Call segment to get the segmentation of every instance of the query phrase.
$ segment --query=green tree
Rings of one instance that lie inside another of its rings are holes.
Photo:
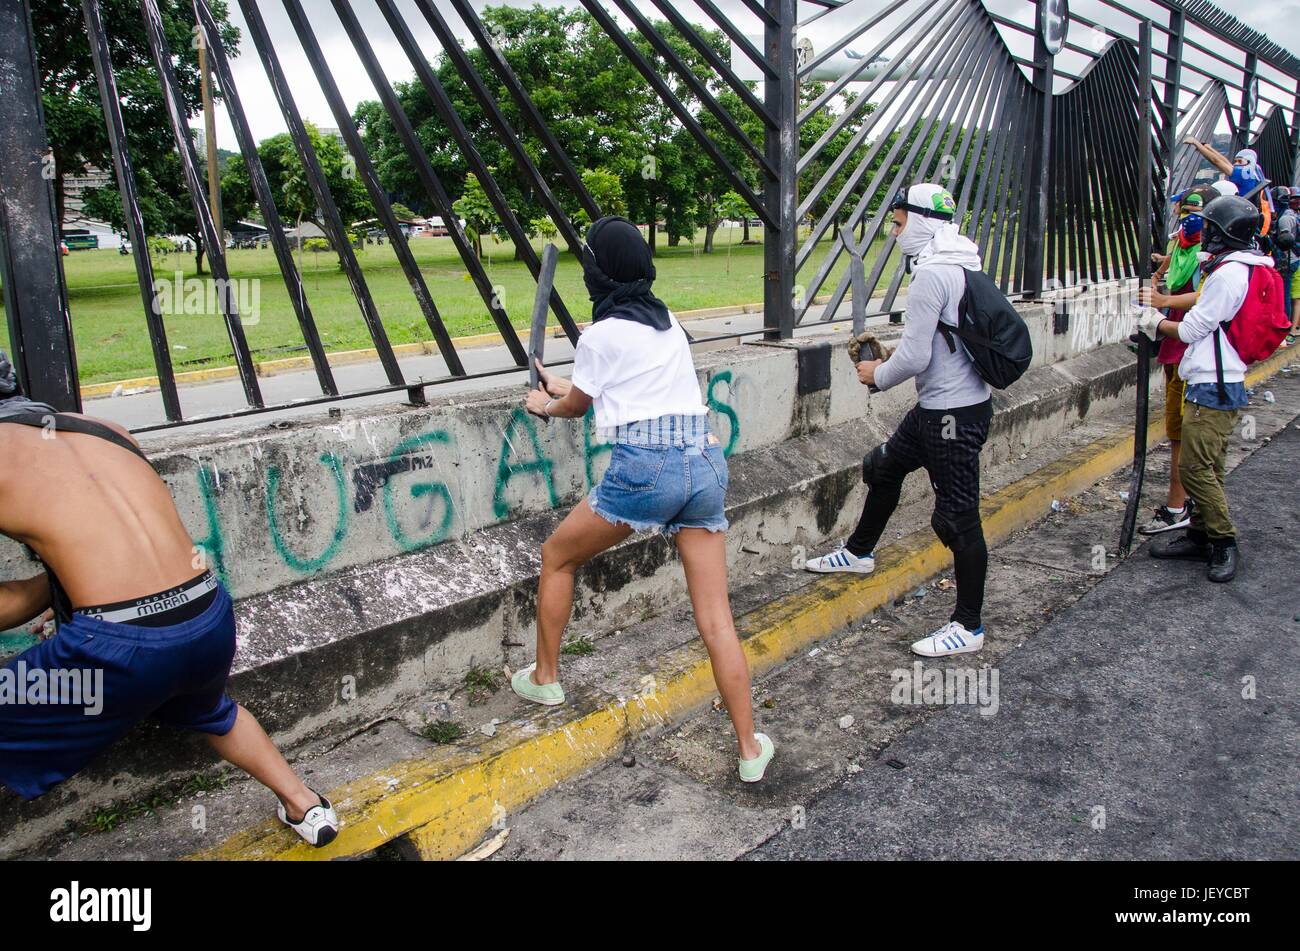
[[[474,174],[467,175],[463,196],[453,204],[453,211],[466,222],[466,231],[474,243],[475,251],[480,260],[484,257],[483,244],[483,236],[493,232],[499,222],[496,212],[489,200],[483,187]]]
[[[625,216],[627,212],[626,199],[622,182],[614,172],[604,167],[585,170],[582,174],[583,184],[596,203],[605,214]],[[576,220],[584,224],[590,224],[589,217],[584,209],[579,209]]]
[[[263,140],[258,146],[258,155],[264,169],[277,210],[285,222],[310,222],[325,231],[324,220],[307,179],[305,169],[287,132]],[[364,185],[357,176],[353,161],[335,137],[321,135],[316,127],[308,123],[307,132],[342,220],[346,223],[373,217],[375,210]],[[231,161],[222,178],[223,202],[228,219],[249,218],[255,206],[255,197],[244,161]]]
[[[166,228],[165,233],[195,236],[192,209],[181,180],[157,72],[149,47],[138,0],[100,0],[100,9],[110,47],[131,158],[136,171],[142,204],[152,208],[145,216],[147,228]],[[47,131],[54,158],[56,212],[61,223],[65,211],[64,174],[77,174],[89,167],[112,169],[112,158],[80,0],[36,0],[31,8]],[[158,0],[159,11],[187,117],[199,112],[200,94],[191,0]],[[120,227],[124,216],[108,217],[109,206],[117,199],[115,187],[86,192],[92,215]],[[224,46],[230,56],[236,55],[240,33],[228,23],[227,0],[211,0],[212,12],[221,29]],[[202,262],[202,247],[197,243],[200,270]],[[94,198],[94,191],[109,193]]]

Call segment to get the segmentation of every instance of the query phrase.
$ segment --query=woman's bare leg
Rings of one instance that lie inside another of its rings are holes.
[[[676,541],[684,568],[697,626],[710,656],[715,682],[735,728],[742,759],[755,759],[762,750],[754,737],[751,685],[747,660],[737,637],[729,601],[725,540],[724,533],[686,527],[677,533]]]
[[[307,787],[293,770],[251,713],[239,705],[234,727],[224,736],[208,735],[207,739],[212,747],[222,758],[243,770],[277,795],[284,805],[290,820],[300,821],[308,810],[320,804],[320,798]]]
[[[532,676],[533,682],[540,685],[557,682],[559,654],[564,631],[571,617],[575,575],[578,568],[597,554],[626,539],[633,531],[628,526],[612,524],[595,513],[585,498],[574,508],[542,546],[542,566],[538,591],[536,668]]]

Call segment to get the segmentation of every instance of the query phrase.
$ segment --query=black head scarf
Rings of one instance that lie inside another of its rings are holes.
[[[649,247],[636,226],[625,217],[607,216],[594,223],[588,231],[582,255],[584,279],[592,301],[594,323],[609,317],[635,321],[662,331],[671,327],[668,307],[651,292],[656,273]]]
[[[15,370],[5,352],[0,349],[0,419],[33,413],[55,413],[54,408],[46,404],[33,401],[22,395],[19,389]]]

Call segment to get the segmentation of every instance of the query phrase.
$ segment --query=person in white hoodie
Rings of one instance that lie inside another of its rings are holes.
[[[1166,546],[1153,546],[1148,550],[1153,558],[1208,561],[1208,579],[1216,583],[1232,581],[1241,561],[1225,491],[1225,466],[1228,443],[1241,409],[1249,404],[1245,386],[1246,367],[1220,326],[1234,318],[1247,300],[1252,267],[1274,267],[1273,258],[1257,251],[1256,238],[1261,221],[1260,211],[1250,202],[1236,195],[1213,199],[1205,208],[1203,247],[1209,258],[1205,268],[1207,275],[1196,303],[1178,323],[1163,318],[1159,312],[1148,310],[1139,320],[1139,329],[1154,341],[1165,335],[1189,344],[1177,371],[1186,384],[1179,477],[1196,506],[1187,533]]]
[[[806,563],[807,570],[824,573],[841,572],[865,574],[874,570],[874,550],[899,502],[905,476],[924,467],[936,494],[932,526],[940,540],[953,551],[958,602],[948,624],[911,646],[921,656],[938,657],[979,651],[986,635],[981,616],[988,559],[980,514],[980,455],[992,418],[991,391],[958,339],[950,346],[940,328],[958,326],[958,307],[966,288],[964,270],[983,269],[978,247],[960,233],[954,221],[957,206],[951,194],[937,184],[917,184],[899,193],[891,205],[894,221],[893,234],[913,273],[908,290],[906,323],[900,345],[887,361],[869,360],[857,364],[861,383],[886,391],[914,377],[919,400],[890,439],[870,453],[864,463],[864,480],[870,487],[859,524],[842,548]]]

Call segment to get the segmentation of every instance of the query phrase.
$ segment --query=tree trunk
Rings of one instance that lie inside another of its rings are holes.
[[[681,235],[673,233],[669,235],[668,247],[679,247],[681,240]]]
[[[704,245],[704,253],[709,254],[713,253],[715,236],[722,219],[711,219],[706,226],[706,233]]]
[[[751,226],[750,217],[750,210],[746,206],[743,221],[743,231],[742,244],[749,244],[751,240],[751,234],[750,230]]]
[[[204,273],[203,263],[204,255],[204,248],[202,240],[197,236],[193,236],[194,240],[196,268],[196,274],[200,275]]]

